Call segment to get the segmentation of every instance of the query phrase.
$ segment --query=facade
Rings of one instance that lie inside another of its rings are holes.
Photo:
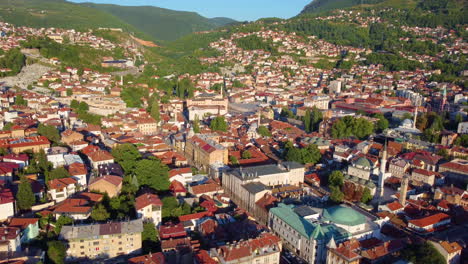
[[[219,95],[214,96],[210,95],[208,96],[201,96],[197,98],[193,99],[188,99],[186,103],[187,103],[187,108],[189,112],[189,119],[190,121],[194,120],[197,115],[201,119],[205,114],[224,115],[228,113],[228,106],[229,102],[227,98],[223,98]]]
[[[12,252],[21,251],[21,234],[20,229],[16,227],[0,227],[0,252]]]
[[[282,248],[282,243],[280,238],[270,233],[262,233],[258,238],[235,242],[229,245],[222,246],[218,248],[212,248],[209,252],[211,258],[221,264],[236,264],[240,263],[245,264],[280,264],[280,255]]]
[[[155,119],[151,117],[147,117],[145,118],[138,118],[137,121],[137,125],[138,131],[142,133],[144,135],[152,135],[156,134],[158,129],[158,125]]]
[[[0,148],[10,149],[13,154],[18,154],[27,150],[30,150],[37,154],[41,150],[50,147],[50,141],[46,137],[42,136],[32,136],[30,137],[14,138],[0,139]]]
[[[185,147],[185,155],[189,161],[191,161],[193,165],[203,170],[207,170],[213,164],[228,164],[228,149],[206,136],[196,135],[186,141]]]
[[[437,250],[444,258],[445,259],[447,264],[459,264],[461,260],[461,258],[462,246],[457,242],[440,241],[436,242],[434,241],[430,241],[432,244]]]
[[[105,259],[114,257],[125,254],[140,253],[142,245],[141,234],[143,230],[143,224],[142,219],[138,219],[126,222],[114,222],[102,224],[63,226],[58,239],[68,242],[67,258],[70,260],[83,258],[96,259]]]
[[[403,178],[410,166],[410,164],[403,159],[399,158],[394,158],[396,159],[392,159],[389,164],[389,174],[390,172],[392,176],[400,178]]]
[[[435,172],[422,169],[414,169],[412,172],[411,176],[411,180],[419,182],[421,182],[430,186],[433,186],[435,182]]]
[[[5,220],[9,218],[14,216],[15,212],[15,207],[14,202],[15,204],[15,199],[13,195],[13,193],[10,189],[3,187],[0,183],[0,221]]]
[[[252,214],[257,208],[256,202],[262,198],[267,193],[271,192],[272,186],[283,185],[292,185],[297,186],[304,181],[304,174],[305,170],[303,165],[295,162],[286,162],[276,165],[265,165],[243,168],[242,167],[225,172],[222,177],[222,184],[226,194],[240,207],[245,209]]]
[[[432,215],[425,217],[417,219],[413,219],[408,221],[408,227],[414,230],[419,233],[431,233],[451,223],[451,219],[450,216],[444,213],[437,213]]]
[[[135,209],[137,212],[138,217],[152,222],[155,226],[159,226],[162,219],[161,213],[163,204],[157,195],[146,193],[148,194],[143,194],[137,197],[135,201]]]
[[[348,173],[350,176],[354,176],[360,178],[360,179],[369,180],[371,175],[373,171],[373,167],[372,163],[368,159],[364,157],[361,157],[356,160],[352,162],[350,166],[348,166]]]

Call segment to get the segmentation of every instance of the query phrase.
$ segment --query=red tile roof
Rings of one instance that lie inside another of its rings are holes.
[[[150,205],[162,206],[163,204],[157,195],[155,194],[145,193],[147,194],[143,194],[137,197],[135,201],[135,206],[136,210],[139,210],[146,207]]]
[[[69,177],[70,178],[65,178],[50,180],[49,183],[49,189],[52,189],[61,190],[65,188],[69,185],[75,184],[78,182],[74,179]]]
[[[118,176],[110,175],[107,175],[103,176],[96,178],[91,181],[89,185],[92,185],[96,183],[97,182],[101,181],[105,181],[110,183],[116,187],[117,187],[122,184],[123,180],[123,178]]]
[[[426,217],[421,218],[419,219],[415,219],[409,220],[409,224],[410,223],[416,226],[423,228],[428,226],[433,225],[445,220],[450,219],[450,216],[444,213],[436,213],[436,214]]]
[[[132,258],[131,257],[128,261],[129,264],[165,264],[166,262],[164,254],[162,252],[159,252],[155,253],[151,253],[147,255],[140,256]]]
[[[10,220],[9,227],[16,227],[21,229],[25,229],[26,228],[30,225],[32,225],[36,224],[39,220],[39,218],[13,218]]]

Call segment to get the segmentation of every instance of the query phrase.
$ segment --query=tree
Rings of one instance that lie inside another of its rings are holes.
[[[193,132],[196,133],[200,133],[200,123],[198,115],[195,115],[193,123]]]
[[[3,131],[10,131],[13,125],[13,123],[10,122],[6,123],[3,127]]]
[[[242,159],[248,159],[252,158],[252,155],[250,151],[246,150],[242,152]]]
[[[71,176],[69,172],[63,167],[58,167],[49,172],[48,177],[48,181],[56,179],[67,178]]]
[[[239,163],[238,159],[234,156],[230,156],[229,159],[230,163],[233,165],[238,165]]]
[[[266,126],[261,125],[258,129],[258,132],[261,136],[266,137],[271,137],[271,133]]]
[[[369,188],[365,187],[365,188],[362,194],[361,198],[361,202],[366,204],[370,201],[371,201],[373,197],[372,196]]]
[[[151,115],[158,123],[160,120],[160,109],[159,102],[156,98],[153,103],[151,109]]]
[[[94,207],[91,213],[91,218],[96,221],[104,221],[109,219],[110,215],[106,208],[101,204],[98,204],[98,205]]]
[[[344,177],[342,172],[337,170],[334,170],[329,176],[328,181],[330,186],[335,186],[339,187],[343,186],[344,181]]]
[[[152,222],[147,222],[143,224],[142,241],[142,246],[143,254],[147,254],[150,252],[156,252],[158,248],[158,232]]]
[[[401,256],[406,260],[412,263],[419,264],[424,264],[428,263],[435,264],[441,264],[446,263],[444,258],[431,243],[427,241],[420,245],[413,244],[407,247],[402,251]]]
[[[18,191],[16,195],[16,199],[18,208],[21,210],[29,210],[35,203],[35,196],[32,190],[32,189],[31,185],[29,181],[26,177],[22,176],[20,180],[20,183],[18,187]]]
[[[44,136],[51,141],[55,143],[61,142],[60,141],[60,135],[58,129],[54,126],[39,124],[38,129],[38,133],[43,136]]]
[[[308,133],[312,132],[311,121],[311,113],[309,109],[307,109],[304,117],[304,121],[305,131]]]
[[[136,165],[135,170],[135,174],[137,177],[140,186],[147,186],[152,188],[158,191],[164,191],[169,189],[170,183],[168,179],[168,167],[164,164],[158,159],[154,158],[139,160]]]
[[[219,131],[226,132],[228,127],[224,117],[222,116],[218,116],[211,120],[210,127],[210,129],[214,131]]]
[[[316,107],[315,106],[312,108],[311,117],[311,131],[317,131],[319,127],[320,122],[323,120],[323,115],[321,111]]]
[[[317,145],[313,144],[309,144],[307,147],[301,150],[302,154],[302,163],[307,164],[315,164],[320,160],[322,156],[319,149],[318,149]]]
[[[61,264],[65,263],[66,251],[66,245],[63,243],[59,241],[51,241],[47,243],[48,250],[47,248],[47,254],[48,260],[52,263],[57,264]]]
[[[15,105],[22,106],[27,106],[28,102],[26,101],[22,95],[17,95],[15,101]]]
[[[332,137],[340,139],[343,138],[351,136],[348,134],[346,125],[342,120],[338,120],[332,125],[331,132]]]
[[[73,94],[73,90],[71,89],[67,89],[66,92],[67,97],[68,96],[72,96]]]
[[[54,230],[56,234],[60,234],[61,230],[61,228],[65,225],[71,224],[73,223],[73,219],[69,217],[65,216],[60,216],[57,220],[55,224]]]
[[[378,122],[377,120],[375,127],[376,131],[381,132],[388,128],[389,126],[389,121],[385,118],[383,114],[377,114],[373,117],[378,118]]]
[[[167,196],[162,199],[163,204],[162,211],[162,218],[167,218],[172,216],[172,211],[176,209],[179,205],[179,204],[176,198],[172,196]]]
[[[137,148],[132,144],[122,144],[112,149],[111,153],[114,158],[115,162],[117,162],[123,169],[126,175],[129,175],[133,173],[136,167],[137,162],[140,158],[141,160],[141,155]]]
[[[342,202],[344,198],[344,194],[340,189],[338,186],[331,186],[331,191],[330,198],[333,202],[338,203]]]

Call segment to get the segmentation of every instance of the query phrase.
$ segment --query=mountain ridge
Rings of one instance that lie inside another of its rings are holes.
[[[162,8],[150,6],[141,6],[131,7],[115,5],[86,3],[75,3],[64,0],[2,0],[0,3],[0,20],[20,26],[41,27],[54,27],[70,29],[85,30],[102,27],[107,28],[121,28],[136,35],[141,38],[160,41],[172,41],[191,33],[215,29],[222,26],[238,22],[232,19],[222,17],[208,18],[204,17],[195,12],[178,11]]]

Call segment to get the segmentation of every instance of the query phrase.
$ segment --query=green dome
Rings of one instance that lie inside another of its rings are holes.
[[[368,159],[366,158],[362,157],[358,159],[355,163],[357,165],[364,167],[370,168],[371,166],[371,165]]]
[[[335,206],[333,207],[327,208],[323,210],[323,215],[324,219],[330,221],[334,223],[343,225],[352,226],[363,224],[367,221],[366,220],[365,216],[349,207],[339,206]]]

